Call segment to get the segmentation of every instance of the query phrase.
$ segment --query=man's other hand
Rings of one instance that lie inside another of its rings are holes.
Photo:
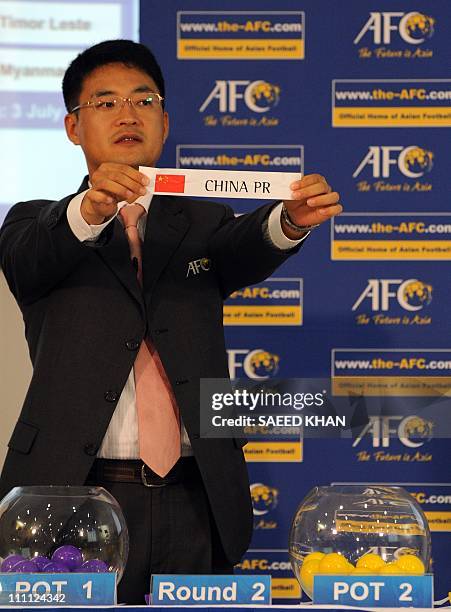
[[[91,175],[90,179],[92,186],[83,198],[81,206],[81,213],[85,221],[92,226],[101,224],[116,214],[118,202],[125,201],[132,203],[139,197],[146,194],[145,186],[149,184],[149,178],[129,165],[115,163],[102,163]]]
[[[343,208],[339,203],[339,194],[333,190],[324,177],[318,174],[305,175],[301,180],[293,182],[290,186],[292,193],[292,199],[284,201],[290,220],[295,224],[301,226],[308,226],[322,223],[341,213]],[[282,227],[285,234],[288,238],[297,239],[300,237],[300,233],[290,228],[282,219]]]

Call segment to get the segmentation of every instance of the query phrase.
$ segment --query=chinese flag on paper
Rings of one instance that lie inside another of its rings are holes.
[[[157,174],[156,173],[155,181],[155,187],[154,192],[157,193],[173,192],[178,193],[184,193],[185,183],[185,175]]]

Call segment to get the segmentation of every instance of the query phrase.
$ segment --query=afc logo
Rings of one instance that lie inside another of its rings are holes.
[[[379,555],[381,558],[387,562],[391,560],[395,561],[403,555],[415,555],[420,557],[421,555],[419,548],[404,546],[397,547],[395,546],[371,546],[366,550],[365,554],[369,554],[371,553]]]
[[[220,113],[234,113],[237,111],[238,101],[243,101],[247,108],[256,113],[265,113],[278,104],[280,95],[280,86],[272,84],[262,80],[253,81],[245,80],[217,80],[214,86],[199,108],[199,112],[204,112],[211,104],[216,103]]]
[[[401,416],[370,416],[368,422],[354,441],[352,446],[357,447],[365,435],[369,435],[371,439],[373,448],[388,448],[390,445],[390,437],[396,436],[403,445],[409,448],[417,448],[422,446],[432,438],[433,423],[415,415],[405,417]]]
[[[262,483],[254,483],[250,485],[250,490],[254,516],[258,516],[265,515],[276,507],[278,503],[279,492],[278,489],[269,486]]]
[[[404,42],[414,45],[419,45],[432,36],[434,32],[435,19],[429,16],[415,11],[406,13],[402,12],[377,12],[371,11],[368,19],[359,32],[354,40],[354,44],[358,44],[366,34],[372,33],[373,41],[374,44],[391,44],[392,32],[396,32]]]
[[[404,281],[401,279],[368,279],[367,286],[359,296],[352,307],[352,311],[357,310],[364,300],[369,299],[371,306],[371,310],[375,312],[380,311],[388,311],[390,306],[390,301],[392,298],[396,299],[400,307],[407,311],[413,312],[421,310],[424,306],[429,305],[432,300],[432,286],[415,279],[408,279]]]
[[[186,274],[186,278],[191,275],[196,276],[202,271],[207,272],[211,269],[211,260],[206,257],[194,260],[188,263],[187,273]]]
[[[227,349],[228,356],[229,374],[231,379],[234,380],[239,376],[241,370],[249,378],[255,380],[266,380],[275,376],[278,373],[280,357],[263,349],[258,349],[250,351],[247,349]]]
[[[416,145],[413,145],[405,147],[397,145],[373,145],[368,147],[368,151],[355,170],[352,176],[356,178],[368,167],[372,174],[373,178],[389,178],[393,167],[395,167],[406,177],[410,179],[417,179],[421,177],[432,170],[434,154],[430,151]]]

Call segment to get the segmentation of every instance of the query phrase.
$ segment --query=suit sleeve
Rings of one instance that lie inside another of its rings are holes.
[[[11,291],[19,304],[27,305],[46,295],[49,291],[75,269],[79,263],[88,253],[89,246],[79,241],[70,228],[67,220],[66,209],[73,195],[56,202],[33,201],[16,204],[9,212],[0,231],[0,263]],[[102,236],[99,245],[106,240],[108,236]]]
[[[218,275],[220,279],[224,298],[237,289],[260,282],[269,276],[292,255],[298,252],[304,242],[302,242],[290,250],[280,250],[266,238],[263,229],[274,204],[268,204],[251,213],[235,217],[231,208],[226,205],[223,221],[212,237],[209,249]]]

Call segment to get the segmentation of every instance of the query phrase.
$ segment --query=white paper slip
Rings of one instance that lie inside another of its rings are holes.
[[[150,178],[148,189],[151,193],[170,195],[202,197],[269,199],[291,200],[291,191],[289,185],[294,181],[302,178],[302,173],[272,172],[249,172],[216,170],[155,168],[140,166],[138,170]]]

